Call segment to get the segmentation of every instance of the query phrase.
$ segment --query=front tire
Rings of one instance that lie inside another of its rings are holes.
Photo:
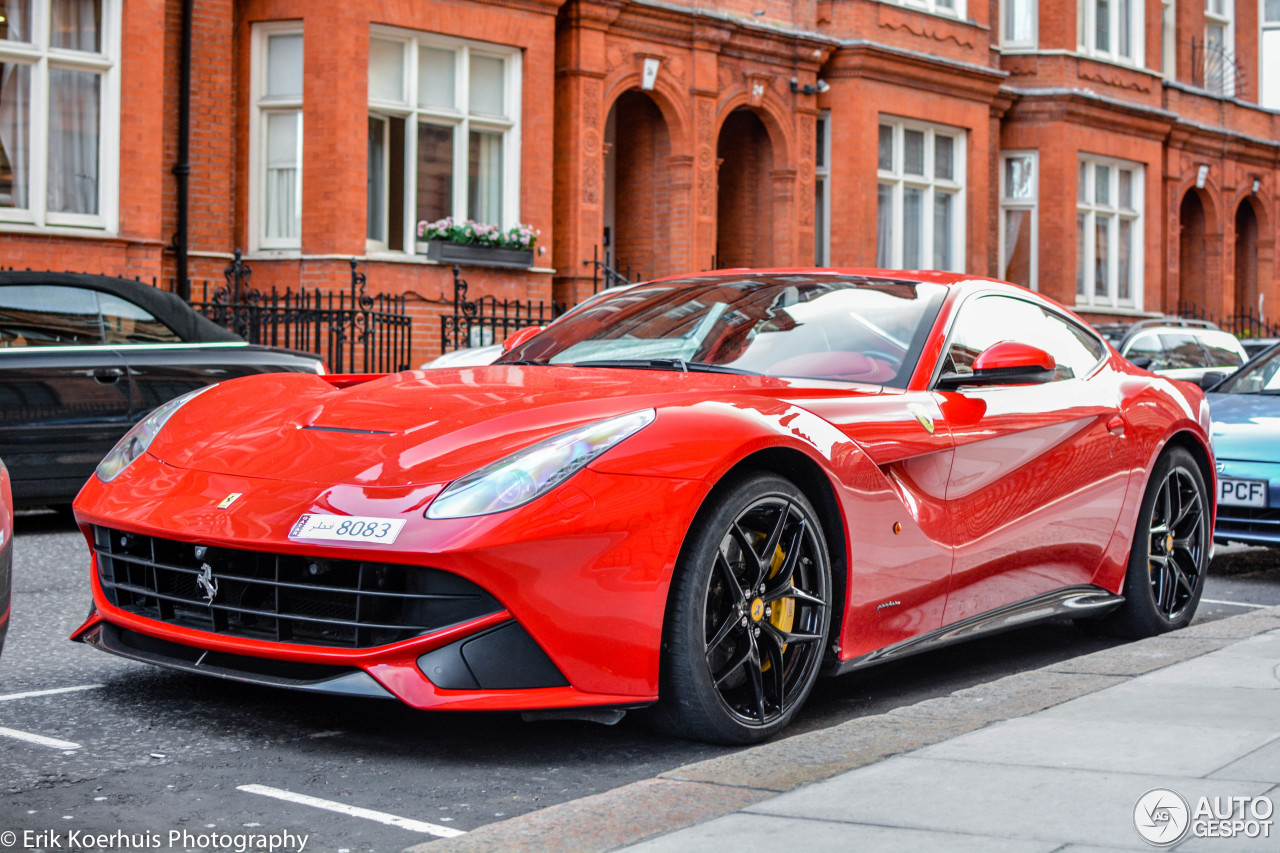
[[[763,741],[789,724],[809,695],[818,675],[831,616],[831,569],[823,531],[810,502],[794,484],[773,474],[757,474],[728,485],[695,521],[675,573],[664,632],[661,696],[655,715],[660,727],[686,738],[726,744],[742,744]]]
[[[1202,593],[1209,560],[1211,536],[1211,506],[1203,475],[1191,454],[1183,448],[1171,448],[1158,459],[1141,506],[1124,585],[1125,602],[1115,615],[1115,626],[1122,635],[1132,638],[1143,638],[1187,626],[1193,618]]]

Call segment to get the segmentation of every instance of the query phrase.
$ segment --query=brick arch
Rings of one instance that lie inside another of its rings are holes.
[[[1267,314],[1266,297],[1273,296],[1271,284],[1273,277],[1275,240],[1271,218],[1264,198],[1252,193],[1251,187],[1246,187],[1235,194],[1233,207],[1234,211],[1233,296],[1232,311],[1237,314]],[[1260,307],[1260,295],[1264,299]]]
[[[672,194],[671,156],[672,138],[661,108],[646,90],[632,88],[618,94],[610,106],[606,121],[606,137],[612,141],[606,157],[606,227],[611,227],[610,252],[613,266],[631,279],[658,277],[676,272],[670,250]]]
[[[717,179],[716,262],[717,267],[766,267],[775,265],[775,246],[778,242],[774,226],[777,216],[772,177],[777,166],[773,143],[765,124],[754,110],[740,106],[728,114],[721,123],[716,140],[716,149],[719,166]]]
[[[685,105],[688,95],[682,92],[671,82],[670,75],[659,75],[652,90],[642,90],[641,85],[642,79],[640,74],[634,71],[613,74],[606,80],[603,101],[604,115],[608,116],[620,97],[632,91],[642,92],[651,99],[661,112],[671,139],[671,156],[686,156],[691,154],[695,146]]]
[[[1206,194],[1193,186],[1178,197],[1179,271],[1178,302],[1179,309],[1192,308],[1202,311],[1216,309],[1210,302],[1212,287],[1212,266],[1208,249],[1210,236],[1214,233],[1210,226],[1209,210],[1204,203]]]
[[[792,132],[788,130],[792,117],[788,108],[775,93],[772,87],[767,87],[759,105],[752,105],[749,100],[749,93],[746,87],[739,87],[725,96],[718,106],[714,136],[718,140],[725,121],[737,108],[746,108],[755,113],[765,126],[773,149],[776,169],[789,168],[793,162],[795,147]]]

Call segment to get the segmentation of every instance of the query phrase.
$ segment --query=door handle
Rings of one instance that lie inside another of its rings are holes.
[[[1126,424],[1122,416],[1117,414],[1110,419],[1107,423],[1107,430],[1113,435],[1119,437],[1124,435]]]
[[[92,374],[95,380],[102,384],[114,384],[124,375],[124,371],[119,368],[105,368],[94,370]]]

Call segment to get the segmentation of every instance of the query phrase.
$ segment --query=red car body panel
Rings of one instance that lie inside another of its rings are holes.
[[[150,620],[111,605],[93,570],[94,614],[74,635],[81,638],[103,622],[182,645],[254,657],[358,667],[404,702],[418,708],[523,709],[645,704],[656,699],[668,590],[687,532],[718,482],[746,459],[769,452],[819,471],[841,520],[827,531],[845,602],[833,615],[835,658],[847,662],[971,617],[1062,588],[1089,585],[1119,593],[1146,478],[1160,451],[1171,440],[1190,442],[1210,461],[1207,408],[1198,390],[1141,372],[1114,353],[1086,382],[1010,385],[952,391],[933,390],[937,363],[959,303],[974,293],[1027,293],[1004,284],[949,274],[873,273],[952,285],[906,389],[818,380],[664,371],[506,365],[407,372],[356,384],[288,373],[225,382],[178,410],[146,453],[110,484],[92,478],[75,502],[76,515],[93,546],[92,525],[211,546],[339,559],[374,554],[382,561],[445,570],[474,582],[498,600],[502,611],[408,640],[374,648],[345,649],[225,636]],[[652,408],[657,418],[546,495],[513,510],[470,518],[426,520],[422,513],[445,486],[513,452],[577,426]],[[419,667],[418,657],[511,619],[523,627],[564,676],[568,686],[499,690],[440,689]],[[310,512],[407,520],[394,545],[298,541],[288,535],[300,516]]]

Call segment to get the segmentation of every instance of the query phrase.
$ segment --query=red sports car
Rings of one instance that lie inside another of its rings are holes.
[[[94,613],[73,637],[125,657],[243,681],[402,700],[421,709],[507,710],[601,719],[647,705],[660,725],[683,736],[730,743],[762,740],[783,728],[799,711],[817,678],[1043,617],[1105,618],[1132,636],[1186,626],[1202,593],[1214,518],[1209,413],[1200,390],[1132,367],[1073,314],[1034,293],[1005,283],[948,273],[814,270],[731,270],[652,282],[612,295],[518,345],[492,366],[400,373],[375,379],[273,374],[232,380],[167,403],[142,422],[111,452],[76,500],[75,511],[92,547]]]

